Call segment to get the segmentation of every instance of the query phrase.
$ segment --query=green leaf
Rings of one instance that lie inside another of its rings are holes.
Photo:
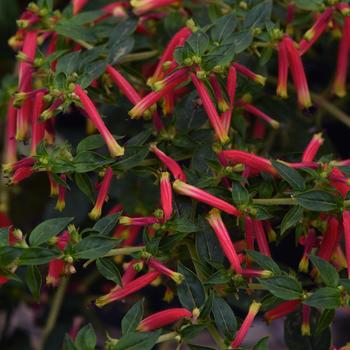
[[[106,236],[110,234],[110,233],[115,227],[122,212],[118,212],[118,213],[110,215],[103,217],[96,222],[92,229],[99,232],[102,235]]]
[[[146,158],[149,152],[149,151],[148,147],[143,147],[141,148],[137,147],[138,151],[132,154],[130,154],[126,153],[126,154],[123,158],[123,159],[117,162],[113,165],[113,169],[118,170],[127,170],[131,169],[135,167]]]
[[[261,285],[265,287],[270,293],[279,298],[283,300],[294,300],[301,299],[303,294],[302,286],[299,282],[292,278],[288,276],[279,276],[268,279],[258,279]]]
[[[72,222],[74,218],[69,217],[60,218],[50,219],[45,221],[41,223],[33,229],[30,235],[29,239],[29,243],[34,246],[40,245],[46,242],[51,238],[60,233],[68,226],[68,224]]]
[[[317,325],[315,332],[316,335],[319,335],[329,327],[333,321],[335,316],[335,310],[333,309],[324,309],[318,320]]]
[[[96,266],[98,270],[106,279],[110,280],[119,285],[123,284],[122,283],[121,280],[121,276],[119,270],[116,265],[111,259],[105,258],[98,258],[96,262]]]
[[[319,11],[322,7],[323,4],[323,0],[310,0],[306,1],[302,0],[295,0],[294,2],[298,8],[309,11]]]
[[[27,285],[31,293],[37,302],[39,302],[40,296],[40,291],[42,283],[42,277],[39,269],[35,266],[29,266],[27,269],[25,278],[26,282]]]
[[[342,278],[341,280],[340,278],[340,285],[345,288],[345,289],[350,295],[350,280],[346,278]],[[0,255],[1,257],[1,253]]]
[[[237,328],[237,321],[233,311],[232,310],[225,300],[219,297],[213,297],[212,310],[216,326],[220,333],[225,336],[232,339],[235,335]]]
[[[322,212],[326,212],[336,210],[337,206],[335,196],[328,192],[320,190],[311,190],[295,195],[295,197],[299,205],[306,209],[313,211]]]
[[[298,172],[298,171],[292,168],[281,162],[276,161],[272,161],[272,164],[276,169],[282,178],[291,186],[293,190],[299,191],[303,191],[305,188],[305,182],[303,178]]]
[[[265,337],[259,340],[254,347],[253,350],[269,350],[268,341],[269,343],[269,337],[267,337],[269,336]]]
[[[0,266],[5,268],[13,262],[18,258],[19,258],[22,253],[23,253],[23,249],[15,247],[9,246],[3,246],[5,247],[0,247]]]
[[[105,144],[105,142],[101,135],[91,135],[81,140],[83,141],[80,141],[76,149],[77,154],[78,153],[82,153],[82,152],[94,150],[103,147]]]
[[[1,227],[0,230],[0,247],[7,246],[8,246],[9,236],[9,228],[7,227]]]
[[[62,72],[67,76],[77,71],[79,62],[80,51],[76,51],[74,52],[68,53],[61,57],[57,60],[56,72],[54,73],[58,74]]]
[[[232,33],[236,28],[238,23],[236,17],[234,13],[229,14],[221,17],[214,22],[213,26],[210,31],[210,34],[213,41],[217,42],[221,42],[226,37]]]
[[[263,270],[267,270],[271,271],[275,274],[280,274],[281,272],[280,268],[279,267],[273,260],[273,259],[258,252],[253,250],[246,250],[247,255],[255,261]]]
[[[281,235],[289,229],[296,226],[296,224],[300,222],[303,218],[303,208],[299,206],[293,206],[285,215],[282,220],[281,225]]]
[[[316,268],[321,278],[326,285],[326,286],[331,287],[337,287],[339,283],[339,276],[337,270],[334,268],[335,267],[325,260],[319,257],[312,255],[309,257],[313,264]]]
[[[91,203],[94,203],[94,195],[93,186],[88,175],[81,173],[75,173],[74,176],[75,181],[78,187],[89,199]]]
[[[190,46],[192,50],[194,55],[201,56],[207,49],[209,45],[209,38],[206,33],[200,30],[199,30],[195,32],[187,39],[186,43]]]
[[[23,248],[22,250],[23,252],[20,258],[19,263],[21,265],[27,266],[32,265],[37,265],[46,264],[52,260],[58,257],[60,253],[59,252],[55,252],[49,249],[40,247],[32,247],[28,248]]]
[[[96,343],[97,341],[95,333],[93,328],[91,324],[89,324],[80,329],[80,330],[77,335],[75,342],[76,347],[80,350],[95,350]]]
[[[120,241],[115,239],[99,235],[90,235],[79,242],[74,248],[74,253],[72,254],[74,258],[79,259],[95,259],[104,256],[107,252],[115,247]]]
[[[125,335],[131,332],[134,332],[141,321],[143,317],[144,311],[143,306],[144,300],[140,300],[131,307],[123,318],[121,322],[121,324],[122,334]]]
[[[87,67],[86,68],[77,81],[77,83],[81,85],[82,88],[86,88],[90,86],[93,81],[97,79],[105,72],[107,64],[107,60],[99,60],[94,62]]]
[[[79,350],[74,344],[74,343],[71,338],[68,334],[66,334],[64,340],[63,346],[63,350]]]
[[[329,287],[325,287],[317,290],[309,297],[304,301],[304,304],[314,307],[320,308],[323,309],[335,309],[339,307],[340,305],[341,292],[336,288]]]
[[[215,348],[199,345],[193,344],[188,344],[188,345],[190,349],[191,350],[215,350]]]
[[[243,27],[246,29],[250,28],[249,29],[253,30],[258,27],[259,28],[260,28],[271,18],[272,6],[272,1],[270,0],[266,0],[256,5],[252,8],[248,12],[245,17]]]
[[[78,153],[74,159],[74,163],[75,171],[79,173],[84,173],[96,170],[96,169],[107,165],[114,162],[113,161],[113,160],[108,159],[105,157],[99,154],[94,152],[84,151],[85,152]]]
[[[232,197],[233,201],[236,205],[247,204],[250,202],[250,197],[249,193],[246,188],[241,185],[241,184],[237,182],[233,182],[232,185]]]
[[[240,31],[242,32],[238,32],[234,33],[225,40],[224,43],[232,46],[236,54],[242,53],[244,51],[252,44],[253,40],[253,36],[251,32],[249,31]]]
[[[131,332],[122,337],[118,342],[114,348],[114,350],[152,350],[156,343],[161,333],[161,330],[157,330],[159,331],[143,333]]]
[[[186,217],[177,217],[172,220],[168,221],[165,226],[166,226],[166,230],[171,231],[169,232],[188,233],[197,232],[199,229],[198,225],[197,225],[190,219]]]
[[[177,286],[177,291],[178,297],[182,306],[192,311],[195,308],[200,308],[204,304],[205,300],[205,292],[203,286],[197,276],[193,272],[183,265],[179,264],[178,268],[178,272],[184,276],[184,281]]]

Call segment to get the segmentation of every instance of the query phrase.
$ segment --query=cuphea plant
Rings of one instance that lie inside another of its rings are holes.
[[[285,1],[259,0],[156,0],[102,1],[74,0],[54,9],[53,0],[40,0],[29,4],[17,22],[18,30],[8,43],[17,53],[18,64],[15,74],[3,84],[2,96],[7,108],[3,153],[3,178],[11,186],[1,198],[4,212],[8,201],[5,195],[35,176],[47,179],[51,197],[57,197],[57,215],[42,222],[29,232],[17,228],[5,215],[1,217],[0,254],[1,290],[27,284],[26,297],[46,305],[40,294],[51,286],[52,302],[45,306],[49,314],[37,349],[51,349],[50,336],[67,294],[81,294],[96,306],[94,313],[133,297],[134,304],[114,326],[120,336],[106,334],[98,343],[92,326],[78,327],[73,323],[71,333],[58,341],[64,349],[149,350],[169,341],[171,348],[213,349],[209,346],[195,345],[199,335],[210,334],[218,349],[244,348],[246,335],[257,318],[262,317],[269,323],[285,317],[285,342],[289,349],[333,349],[330,327],[337,309],[349,307],[350,283],[350,203],[348,179],[350,160],[337,160],[333,154],[316,157],[324,141],[321,120],[332,115],[350,127],[349,117],[335,104],[346,95],[346,79],[350,45],[350,4],[334,0]],[[75,130],[75,140],[57,127],[62,118],[84,120],[88,136],[81,140],[81,130]],[[252,349],[268,349],[268,338],[262,338]],[[85,196],[81,203],[69,195],[74,192]],[[334,56],[335,70],[329,71],[328,59]],[[151,286],[158,288],[146,293],[145,302],[141,296]],[[143,308],[153,299],[158,306]],[[316,52],[323,52],[324,65]],[[328,55],[338,45],[337,55]],[[104,325],[91,316],[92,323]],[[161,291],[165,301],[158,301]]]

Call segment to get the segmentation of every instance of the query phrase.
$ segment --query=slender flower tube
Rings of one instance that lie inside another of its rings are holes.
[[[158,158],[169,170],[172,174],[175,179],[180,179],[178,180],[186,181],[186,176],[185,174],[179,165],[175,160],[168,156],[158,148],[155,144],[151,144],[149,150],[154,153]]]
[[[227,81],[227,92],[229,99],[231,107],[233,108],[235,100],[237,83],[237,71],[234,65],[232,65],[229,69],[229,71]]]
[[[179,73],[164,81],[162,83],[156,82],[162,84],[166,83],[161,90],[152,92],[147,95],[132,108],[129,112],[129,114],[132,119],[136,118],[140,118],[143,114],[157,102],[166,95],[171,92],[179,85],[183,83],[188,79],[188,75],[187,70],[184,69]]]
[[[26,167],[31,167],[36,163],[35,158],[31,157],[25,157],[13,163],[3,165],[3,170],[6,172],[10,172],[15,171],[21,168]]]
[[[17,112],[16,135],[16,137],[15,135],[17,141],[23,141],[27,139],[29,131],[30,122],[30,118],[32,110],[32,102],[30,99],[26,99],[23,104]]]
[[[271,254],[267,239],[266,234],[263,227],[262,222],[259,220],[253,220],[255,235],[259,249],[260,252],[264,255],[271,257]]]
[[[265,138],[266,134],[266,124],[261,121],[260,119],[256,119],[254,122],[254,124],[252,134],[253,139],[258,140],[262,140]]]
[[[226,143],[229,139],[226,131],[224,128],[220,118],[217,111],[203,82],[197,78],[196,74],[191,73],[191,78],[194,85],[202,101],[205,110],[216,135],[221,143]]]
[[[45,129],[44,123],[39,122],[39,118],[41,114],[43,106],[43,98],[45,93],[43,92],[38,92],[35,96],[33,108],[32,125],[32,131],[31,150],[31,154],[33,157],[36,153],[36,149],[39,143],[44,139]]]
[[[48,108],[41,113],[40,118],[43,121],[47,121],[53,117],[55,113],[58,109],[63,103],[64,102],[62,98],[57,98]]]
[[[242,272],[242,268],[235,248],[232,242],[228,232],[222,220],[219,210],[214,208],[209,213],[207,217],[208,222],[213,229],[215,233],[226,256],[230,262],[232,268],[236,273],[241,274]]]
[[[215,99],[218,107],[221,112],[225,112],[229,110],[229,106],[224,97],[222,93],[220,84],[215,74],[211,74],[209,78],[211,86],[212,86],[215,95]]]
[[[192,312],[187,309],[183,308],[173,308],[165,310],[155,313],[141,321],[137,328],[138,331],[147,332],[157,329],[161,328],[168,325],[178,321],[184,318],[192,318]]]
[[[269,124],[270,124],[272,128],[277,129],[279,128],[279,122],[273,119],[262,111],[257,108],[251,104],[248,103],[243,101],[244,100],[239,100],[238,105],[242,107],[244,110],[253,115],[263,120]]]
[[[60,184],[58,186],[58,197],[55,209],[61,212],[64,210],[66,204],[65,203],[65,199],[66,187]],[[66,180],[66,176],[65,175],[61,175],[60,178],[64,181]]]
[[[16,120],[17,112],[13,105],[13,99],[10,99],[8,106],[6,125],[5,137],[4,148],[4,157],[3,162],[6,164],[10,164],[16,162],[17,158],[17,150],[16,137],[15,139],[16,133]]]
[[[255,73],[248,68],[238,63],[233,63],[233,65],[239,73],[240,73],[250,79],[264,86],[266,81],[266,78],[261,75]]]
[[[322,133],[319,133],[314,135],[304,151],[302,157],[302,162],[312,162],[314,159],[318,151],[322,144],[323,144],[324,140],[322,136]]]
[[[340,235],[338,234],[340,233],[339,228],[339,222],[336,217],[331,216],[328,220],[327,225],[327,229],[324,234],[317,254],[319,257],[324,259],[328,261],[330,260],[335,250],[337,245],[339,242]]]
[[[72,0],[73,6],[73,14],[76,15],[85,7],[89,0]]]
[[[327,28],[328,24],[328,23],[331,19],[333,13],[333,9],[332,7],[328,7],[317,19],[311,28],[304,34],[304,38],[301,41],[299,45],[299,49],[300,55],[301,55],[305,54],[318,39]]]
[[[50,197],[54,197],[58,196],[59,192],[59,187],[58,183],[54,180],[52,173],[48,172],[48,177],[50,185]]]
[[[182,46],[184,42],[192,33],[192,32],[189,28],[185,27],[183,27],[173,36],[167,45],[160,59],[154,72],[152,77],[150,79],[150,85],[153,85],[153,83],[159,80],[164,76],[163,72],[164,68],[164,63],[173,59],[173,54],[177,46]]]
[[[283,39],[284,43],[286,46],[291,72],[292,77],[294,82],[298,99],[298,104],[303,108],[308,108],[312,106],[311,98],[310,95],[307,81],[304,70],[303,64],[301,60],[299,52],[294,41],[290,37],[286,36]]]
[[[96,220],[101,216],[102,210],[103,205],[106,200],[108,196],[108,192],[113,178],[113,171],[111,167],[108,167],[105,172],[105,174],[100,187],[99,191],[94,208],[90,211],[89,216],[91,219]]]
[[[242,275],[246,277],[253,277],[266,278],[270,278],[273,276],[273,272],[268,270],[262,270],[246,268],[242,270]]]
[[[151,271],[142,276],[131,281],[121,288],[117,286],[111,290],[108,294],[98,298],[95,303],[98,307],[102,307],[114,301],[120,300],[130,295],[151,284],[155,279],[159,277],[159,272],[155,271]]]
[[[164,221],[170,220],[173,210],[172,196],[173,197],[172,191],[172,187],[170,182],[169,173],[167,172],[162,172],[160,180],[160,192],[162,208],[164,213]]]
[[[212,195],[207,192],[196,187],[188,184],[180,180],[176,180],[173,184],[173,189],[179,194],[187,196],[197,200],[200,202],[207,204],[224,212],[236,216],[240,216],[241,212],[237,208],[221,199],[217,197]]]
[[[346,259],[347,263],[348,275],[349,280],[350,278],[350,211],[344,211],[343,214],[343,226],[345,242]]]
[[[302,336],[309,336],[311,335],[310,324],[310,316],[311,310],[310,306],[306,305],[302,305],[302,321],[301,332]]]
[[[299,266],[299,270],[306,273],[308,271],[309,263],[309,256],[312,250],[315,246],[317,242],[317,240],[316,233],[314,229],[309,229],[307,235],[304,240],[303,245],[304,243],[304,250],[302,258],[300,261]]]
[[[287,301],[283,302],[277,306],[270,310],[264,314],[264,318],[268,323],[272,322],[272,321],[283,317],[293,312],[298,308],[301,303],[299,300],[293,300],[291,301]]]
[[[132,225],[135,226],[141,226],[150,225],[154,224],[159,223],[159,219],[155,217],[151,216],[147,217],[135,217],[121,216],[119,219],[119,223],[122,225],[128,226]]]
[[[135,105],[139,102],[140,102],[141,98],[139,94],[127,80],[114,68],[110,65],[107,65],[106,71],[110,76],[114,82],[124,95],[128,98],[131,103]]]
[[[288,96],[287,88],[288,78],[288,67],[289,69],[288,54],[287,49],[285,45],[285,42],[283,40],[278,43],[277,47],[278,53],[278,80],[276,93],[279,97],[283,98],[287,98]]]
[[[79,98],[89,118],[98,130],[104,139],[108,147],[110,152],[113,157],[122,156],[124,153],[124,148],[119,145],[107,128],[101,118],[96,108],[91,100],[83,89],[78,85],[76,85],[74,90],[76,94]]]
[[[261,305],[261,304],[254,301],[253,301],[249,308],[249,309],[248,313],[241,326],[239,330],[237,331],[235,339],[232,341],[231,346],[232,348],[236,348],[240,346],[245,337],[253,322],[256,316],[260,309]]]
[[[170,278],[177,284],[181,284],[184,280],[184,276],[180,273],[174,271],[170,269],[153,257],[151,257],[147,262],[148,266],[158,272]]]
[[[264,221],[264,226],[266,230],[267,234],[267,235],[269,242],[273,242],[276,241],[277,237],[277,235],[270,222],[268,221]]]
[[[19,183],[28,178],[34,173],[34,171],[32,167],[22,167],[16,170],[11,178],[10,182],[15,185],[19,184]]]
[[[142,227],[143,226],[130,226],[118,225],[113,235],[116,238],[120,238],[124,239],[122,243],[121,244],[122,247],[133,245]]]
[[[133,8],[134,13],[137,15],[143,15],[144,13],[158,9],[158,8],[168,6],[179,2],[179,0],[131,0],[130,3]]]
[[[254,250],[254,227],[253,220],[249,217],[247,216],[244,218],[245,222],[245,237],[247,244],[247,249],[252,250]]]
[[[275,176],[278,174],[277,170],[274,168],[269,160],[255,155],[244,151],[234,150],[226,150],[220,152],[220,156],[228,162],[236,164],[242,164],[260,172],[266,172],[271,174]]]
[[[348,180],[346,176],[341,170],[337,168],[333,168],[330,173],[328,177],[332,186],[333,187],[341,194],[343,198],[346,198],[347,194],[350,190],[350,185],[348,184]]]

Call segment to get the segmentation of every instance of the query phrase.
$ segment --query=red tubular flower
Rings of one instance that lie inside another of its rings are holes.
[[[261,121],[262,120],[256,119],[254,122],[254,124],[252,134],[253,139],[258,140],[262,140],[265,138],[266,132],[266,124]]]
[[[180,273],[174,271],[170,269],[160,262],[155,258],[151,257],[148,261],[147,263],[150,268],[170,278],[177,284],[181,284],[184,279],[184,276]]]
[[[348,180],[346,176],[341,170],[337,168],[333,168],[331,172],[328,177],[332,186],[341,194],[343,198],[346,198],[347,194],[350,190],[350,185],[348,184]]]
[[[229,139],[226,131],[224,128],[217,111],[203,82],[197,78],[197,76],[193,73],[191,73],[191,78],[194,85],[202,101],[205,110],[216,135],[221,143],[226,143]]]
[[[242,275],[246,277],[253,277],[266,278],[270,278],[273,276],[273,272],[268,270],[262,270],[246,268],[242,270]]]
[[[7,164],[3,165],[3,170],[6,172],[15,171],[21,168],[26,167],[32,167],[35,163],[35,158],[31,157],[26,157],[19,160],[14,163]]]
[[[283,39],[284,44],[286,47],[292,76],[296,90],[297,95],[298,99],[298,104],[303,108],[309,108],[312,104],[310,95],[308,85],[300,55],[295,43],[290,37],[286,36]]]
[[[344,97],[346,94],[346,82],[348,69],[349,53],[350,48],[349,43],[349,38],[348,36],[349,30],[346,28],[350,26],[350,17],[346,17],[344,21],[343,33],[340,41],[338,49],[336,70],[335,77],[332,90],[333,90],[333,93],[339,97]]]
[[[134,280],[138,272],[135,268],[135,265],[138,264],[138,261],[134,259],[128,263],[124,273],[121,279],[122,285],[124,287],[132,281]],[[116,286],[120,288],[122,287]]]
[[[122,247],[127,246],[133,245],[142,227],[140,226],[130,226],[118,225],[113,235],[116,238],[120,238],[124,239],[122,243],[121,244]]]
[[[43,92],[38,92],[35,96],[34,104],[33,106],[32,127],[31,153],[33,157],[36,153],[36,149],[39,143],[44,139],[45,129],[44,123],[39,122],[39,118],[41,114],[43,106],[43,98],[45,93]]]
[[[171,216],[173,211],[172,194],[172,187],[170,182],[169,173],[167,172],[162,172],[160,180],[160,192],[162,208],[164,213],[164,221],[165,221],[169,220]]]
[[[170,92],[174,90],[177,86],[185,82],[188,78],[187,69],[182,69],[173,74],[161,82],[159,81],[158,87],[163,86],[161,90],[152,92],[147,95],[132,108],[129,112],[129,114],[132,119],[136,118],[140,118],[143,114],[157,102],[166,95]]]
[[[15,108],[13,106],[13,99],[10,99],[8,106],[5,137],[4,148],[4,163],[12,163],[16,162],[17,158],[17,150],[16,137],[15,139],[16,133],[16,120],[17,112]]]
[[[302,160],[302,162],[312,162],[314,159],[318,151],[322,144],[323,144],[324,140],[322,136],[322,133],[319,133],[314,135],[309,143],[303,153]]]
[[[234,150],[226,150],[220,152],[220,156],[228,162],[236,164],[242,164],[251,168],[259,172],[266,172],[271,174],[275,176],[278,174],[277,170],[274,168],[269,160],[250,153],[244,151]]]
[[[254,320],[259,310],[260,310],[261,304],[254,301],[253,301],[249,308],[249,309],[248,313],[241,326],[239,330],[237,331],[235,339],[232,341],[231,346],[233,348],[238,348],[241,344],[244,339]]]
[[[293,312],[297,309],[301,302],[298,300],[294,300],[290,301],[287,301],[283,302],[274,308],[270,310],[264,314],[264,319],[269,323],[275,320],[285,316]]]
[[[89,0],[72,0],[73,4],[73,14],[76,15],[85,7]]]
[[[138,331],[147,332],[157,329],[161,328],[168,325],[178,321],[184,318],[192,318],[192,312],[187,309],[183,308],[172,308],[162,311],[158,312],[148,317],[141,321],[137,328]]]
[[[310,306],[306,305],[302,305],[302,321],[301,332],[302,336],[309,336],[311,335],[310,326],[310,316],[311,310]]]
[[[65,203],[65,199],[66,187],[60,184],[58,186],[58,197],[57,202],[55,208],[56,209],[61,212],[64,210],[66,204]],[[61,175],[60,178],[64,181],[66,180],[66,176],[65,175]]]
[[[261,75],[255,73],[248,68],[238,63],[233,63],[233,65],[239,73],[243,74],[244,75],[248,78],[262,85],[265,85],[266,79],[266,78]]]
[[[317,255],[322,258],[328,261],[330,260],[334,252],[339,241],[339,223],[336,217],[331,216],[328,220],[327,225],[327,229],[323,236]]]
[[[209,78],[211,86],[212,86],[217,104],[218,107],[221,112],[225,112],[229,110],[229,106],[225,99],[224,98],[222,93],[220,84],[215,74],[211,74]]]
[[[231,107],[233,108],[236,94],[237,80],[237,71],[234,65],[232,65],[229,69],[229,71],[227,81],[227,92],[229,99]]]
[[[142,15],[147,12],[163,7],[171,5],[179,2],[179,0],[131,0],[130,3],[133,8],[136,15]]]
[[[76,94],[79,98],[89,118],[98,130],[104,139],[108,147],[110,152],[113,157],[120,156],[124,155],[124,148],[119,145],[107,128],[102,120],[102,119],[93,103],[84,90],[78,85],[76,85],[74,90]]]
[[[273,242],[276,241],[277,237],[276,233],[271,224],[269,221],[264,221],[264,226],[267,233],[267,235],[269,242]]]
[[[243,101],[244,100],[239,100],[238,105],[241,106],[244,110],[253,115],[263,120],[269,124],[275,129],[279,128],[279,122],[273,119],[262,111],[257,108],[254,106],[248,103]]]
[[[317,40],[326,29],[328,25],[328,23],[331,19],[333,12],[333,8],[329,7],[320,15],[319,16],[313,25],[304,35],[304,37],[301,41],[299,45],[299,49],[300,55],[302,55],[310,49],[311,47]]]
[[[350,278],[350,211],[344,211],[343,214],[343,226],[345,242],[346,258],[347,262],[348,276],[349,280]]]
[[[266,235],[261,221],[259,220],[253,220],[255,235],[259,249],[260,252],[264,255],[271,257],[271,254]]]
[[[247,244],[247,249],[252,250],[254,250],[254,229],[253,220],[249,217],[247,215],[244,219],[245,221],[245,237]]]
[[[89,216],[91,219],[96,220],[101,216],[103,204],[107,199],[109,190],[113,176],[113,171],[111,167],[108,167],[105,172],[105,174],[100,187],[99,191],[94,208],[90,211]]]
[[[130,295],[147,286],[153,282],[160,275],[159,272],[151,271],[140,277],[129,282],[126,286],[120,287],[118,286],[112,289],[108,294],[98,298],[95,303],[98,307],[102,307],[114,301],[120,300]]]
[[[40,116],[40,119],[44,121],[47,121],[54,116],[54,114],[56,111],[63,103],[64,102],[62,98],[57,98],[49,107],[49,108],[43,111]]]
[[[207,217],[208,222],[213,229],[215,233],[226,256],[230,262],[232,268],[236,273],[241,274],[242,272],[242,268],[236,251],[225,225],[222,220],[219,210],[213,208],[209,213]]]
[[[19,184],[22,181],[26,179],[31,176],[34,172],[33,168],[31,167],[22,167],[16,170],[11,178],[11,183],[15,185]]]
[[[179,194],[187,196],[195,199],[201,202],[205,203],[226,213],[236,216],[240,216],[241,214],[237,208],[221,199],[217,197],[212,195],[207,192],[196,187],[188,184],[180,180],[176,180],[173,184],[174,190]]]
[[[179,165],[175,160],[168,156],[163,152],[154,144],[151,144],[149,150],[154,153],[160,160],[169,170],[172,174],[175,179],[180,179],[178,180],[186,181],[186,176],[185,174]]]
[[[48,172],[48,177],[50,185],[50,197],[54,197],[58,196],[59,191],[59,187],[58,183],[54,180],[52,173]]]
[[[190,29],[186,27],[183,27],[172,37],[165,49],[150,80],[150,85],[151,85],[155,82],[163,78],[164,63],[173,59],[173,54],[177,46],[182,46],[185,41],[192,33]]]
[[[135,217],[121,216],[119,219],[119,223],[122,225],[129,226],[133,225],[134,226],[141,226],[150,225],[154,224],[159,223],[159,219],[155,217],[151,216],[147,217]]]
[[[309,229],[309,230],[306,237],[305,238],[303,243],[304,247],[304,251],[302,259],[300,261],[299,266],[299,270],[303,272],[307,272],[308,271],[309,261],[309,256],[312,250],[316,245],[317,241],[316,233],[314,229]]]
[[[121,91],[129,100],[132,104],[136,105],[141,99],[140,95],[139,94],[127,80],[114,68],[110,65],[107,65],[106,71],[110,76],[114,82]]]
[[[288,54],[287,49],[284,41],[283,40],[278,43],[277,47],[278,51],[278,80],[276,93],[279,97],[283,98],[287,98],[288,96],[287,90],[288,76],[288,67],[289,69]]]

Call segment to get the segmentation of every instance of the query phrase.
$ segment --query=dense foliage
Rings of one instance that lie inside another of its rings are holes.
[[[327,143],[322,157],[317,154],[323,143],[322,120],[333,116],[350,127],[350,119],[337,105],[346,94],[346,79],[350,45],[350,5],[336,0],[283,1],[189,0],[73,1],[65,7],[55,8],[52,0],[40,0],[29,4],[17,22],[18,30],[8,43],[16,51],[18,63],[15,74],[3,80],[0,104],[6,112],[3,153],[3,178],[14,191],[35,176],[50,185],[50,197],[57,197],[57,214],[27,231],[15,227],[5,214],[11,203],[3,190],[0,239],[0,291],[4,297],[19,289],[13,299],[46,305],[38,319],[45,326],[34,348],[41,349],[90,350],[96,349],[123,350],[149,350],[168,342],[172,348],[213,349],[203,345],[195,345],[199,335],[210,334],[219,349],[244,348],[244,339],[254,320],[262,315],[268,323],[285,316],[285,344],[290,349],[332,349],[331,325],[337,308],[349,308],[350,282],[350,203],[349,190],[350,160],[338,160]],[[51,343],[60,311],[74,294],[92,303],[82,323],[92,322],[105,337],[97,341],[93,325],[80,328],[81,322],[72,322],[70,334]],[[121,334],[107,334],[99,309],[120,305],[123,300],[130,300],[121,320],[112,321]],[[72,139],[69,129],[59,130],[61,118],[67,123],[74,118],[85,122],[87,138],[80,129]],[[268,349],[268,338],[263,338],[254,346],[255,350]],[[75,198],[84,194],[83,205]]]

